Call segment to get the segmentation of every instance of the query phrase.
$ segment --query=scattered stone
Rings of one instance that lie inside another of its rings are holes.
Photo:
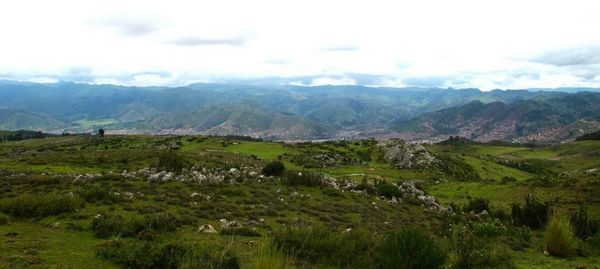
[[[217,231],[212,225],[208,224],[204,224],[200,226],[199,226],[198,230],[199,234],[200,232],[204,233],[208,233],[212,234],[217,233]]]

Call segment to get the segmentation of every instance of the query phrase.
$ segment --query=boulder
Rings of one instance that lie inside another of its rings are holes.
[[[208,224],[204,224],[200,226],[199,226],[198,230],[199,234],[200,232],[205,233],[209,233],[213,234],[218,232],[217,231],[212,225]]]

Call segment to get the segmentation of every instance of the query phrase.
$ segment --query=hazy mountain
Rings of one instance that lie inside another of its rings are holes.
[[[504,140],[522,142],[556,142],[573,139],[585,133],[600,129],[600,94],[594,93],[577,93],[549,98],[538,98],[518,101],[513,103],[494,102],[485,104],[479,101],[474,101],[464,105],[445,109],[436,112],[428,113],[398,125],[395,129],[402,132],[402,136],[412,139],[441,139],[453,135],[461,136],[482,141],[499,140]]]
[[[48,130],[52,130],[62,128],[66,126],[64,122],[41,115],[38,115],[22,111],[9,109],[0,109],[0,129],[7,130],[19,130],[23,129],[36,130],[41,129]]]
[[[430,112],[452,108],[466,110],[466,116],[470,116],[469,109],[478,110],[478,106],[485,106],[493,117],[495,107],[501,106],[498,102],[509,105],[533,99],[538,102],[577,94],[545,89],[483,92],[477,89],[403,88],[375,88],[359,86],[330,86],[304,87],[284,85],[193,84],[182,87],[129,87],[110,85],[96,85],[65,82],[46,84],[0,81],[0,109],[14,111],[11,117],[5,116],[0,128],[11,129],[29,129],[56,132],[91,131],[101,127],[114,132],[157,132],[190,133],[195,132],[260,136],[281,139],[336,138],[394,134],[393,126]],[[443,128],[458,128],[449,121],[446,127],[438,126],[431,129],[423,129],[420,135],[410,136],[420,138],[455,132]],[[570,88],[564,90],[570,92],[593,91],[594,89]],[[550,109],[538,113],[553,113]],[[414,125],[416,121],[402,125]]]

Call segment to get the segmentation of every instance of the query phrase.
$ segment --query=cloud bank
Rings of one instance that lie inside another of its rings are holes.
[[[505,89],[536,87],[600,87],[600,21],[600,2],[583,0],[563,1],[453,1],[431,0],[405,2],[378,0],[369,1],[283,1],[267,0],[247,1],[235,0],[213,1],[95,1],[44,1],[22,0],[3,4],[0,10],[0,79],[10,79],[49,82],[63,80],[93,83],[113,83],[127,85],[161,85],[174,86],[197,82],[234,82],[312,85],[330,84],[334,85],[403,86]],[[545,12],[539,12],[541,4]]]

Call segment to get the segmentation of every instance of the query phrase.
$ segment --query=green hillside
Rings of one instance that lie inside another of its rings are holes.
[[[575,238],[576,251],[567,259],[543,254],[545,228],[526,228],[512,211],[515,204],[523,206],[526,196],[532,195],[556,214],[568,218],[585,205],[591,219],[600,219],[600,201],[597,197],[600,184],[600,141],[586,141],[539,147],[507,144],[453,143],[418,146],[396,140],[386,141],[366,140],[292,144],[208,136],[65,136],[0,143],[0,235],[0,268],[40,267],[102,268],[183,266],[230,268],[381,268],[380,254],[390,250],[382,244],[398,233],[422,233],[438,247],[443,259],[441,266],[452,268],[465,253],[478,256],[467,263],[473,268],[592,268],[600,262],[600,246],[593,239]],[[288,172],[269,177],[263,168],[272,161],[281,161]],[[473,245],[473,250],[457,244],[458,239]],[[169,266],[167,257],[176,257]],[[157,255],[139,255],[150,251]]]

